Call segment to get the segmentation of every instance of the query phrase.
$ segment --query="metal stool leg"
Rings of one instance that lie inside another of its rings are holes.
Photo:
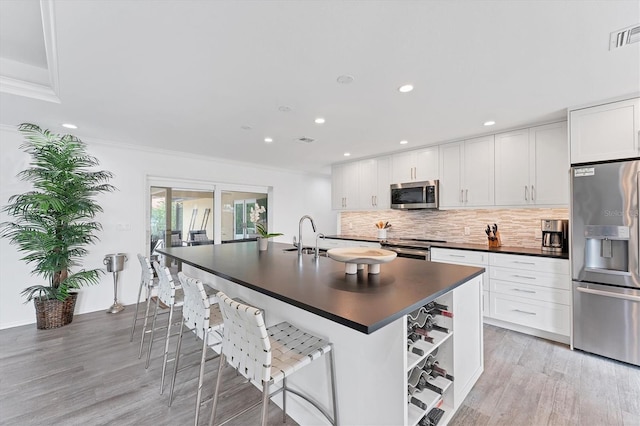
[[[132,343],[135,330],[135,328],[138,318],[137,319],[138,311],[139,307],[140,297],[142,293],[142,288],[144,285],[144,280],[141,279],[138,294],[136,305],[135,313],[134,313],[132,326],[130,336],[130,343],[131,341]]]
[[[269,397],[269,393],[270,383],[271,382],[267,381],[263,383],[262,408],[262,420],[261,425],[263,426],[267,426],[268,409],[268,405],[270,400]]]
[[[283,397],[282,395],[283,401],[283,413],[282,422],[286,424],[286,401],[287,379],[285,376],[283,379],[282,390]]]
[[[151,299],[151,292],[149,288],[147,290],[147,298],[146,303],[145,316],[143,324],[141,339],[139,351],[138,359],[140,359],[143,351],[143,347],[145,339],[147,333],[151,332],[147,330],[149,311]]]
[[[170,305],[169,316],[167,327],[167,331],[165,341],[165,346],[164,353],[162,370],[161,385],[160,394],[163,395],[164,385],[165,379],[166,367],[168,356],[170,337],[171,330],[172,326],[173,315],[174,305]]]
[[[146,370],[149,367],[150,359],[151,352],[154,339],[154,335],[159,305],[159,298],[156,298],[156,302],[152,324],[150,336],[150,340],[147,353],[147,357],[145,367]]]
[[[178,340],[176,348],[176,351],[174,359],[174,366],[172,379],[170,389],[170,393],[168,406],[171,406],[173,397],[175,383],[178,369],[180,354],[181,346],[183,335],[185,318],[183,316],[180,326],[180,331],[178,336]]]
[[[199,414],[201,402],[203,382],[204,376],[204,369],[206,358],[206,352],[208,344],[208,333],[205,333],[204,336],[202,349],[202,353],[200,365],[199,377],[197,393],[196,404],[195,422],[195,426],[198,426]]]
[[[209,426],[213,426],[215,418],[218,400],[221,382],[221,379],[223,368],[226,362],[226,356],[223,354],[221,354],[220,357],[217,380],[216,381],[216,386],[213,398],[212,409],[211,416],[210,417]]]
[[[339,422],[338,421],[337,393],[336,387],[335,366],[333,345],[331,343],[331,349],[329,352],[330,374],[331,386],[332,399],[333,407],[333,425],[338,426]]]

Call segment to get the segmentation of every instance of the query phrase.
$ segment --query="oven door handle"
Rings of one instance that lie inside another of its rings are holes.
[[[634,302],[640,302],[640,296],[636,296],[622,293],[612,292],[599,290],[582,287],[577,286],[576,290],[582,293],[586,293],[601,296],[616,298]]]

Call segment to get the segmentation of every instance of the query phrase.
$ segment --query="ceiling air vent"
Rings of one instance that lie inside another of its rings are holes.
[[[315,141],[316,140],[311,138],[305,137],[299,137],[301,138],[297,138],[296,141],[304,143],[311,143]]]
[[[616,49],[622,47],[626,45],[640,41],[640,24],[636,24],[636,25],[625,28],[621,30],[615,31],[610,34],[610,50]]]

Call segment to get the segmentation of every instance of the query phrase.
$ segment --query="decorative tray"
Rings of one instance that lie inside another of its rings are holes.
[[[353,247],[351,248],[335,248],[327,250],[327,255],[334,260],[345,263],[345,272],[348,274],[356,274],[358,270],[364,269],[364,264],[368,265],[368,274],[378,274],[380,271],[380,264],[389,262],[396,258],[397,253],[389,250],[375,248],[361,247]]]

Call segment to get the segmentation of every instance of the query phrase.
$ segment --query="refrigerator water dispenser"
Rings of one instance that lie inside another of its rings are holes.
[[[585,271],[614,274],[629,274],[629,227],[623,226],[585,226]]]

